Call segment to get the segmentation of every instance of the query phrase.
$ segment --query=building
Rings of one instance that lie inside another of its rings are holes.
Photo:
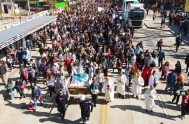
[[[18,15],[19,13],[19,11],[18,4],[16,4],[13,2],[11,1],[13,0],[0,0],[0,12],[4,14],[8,14],[13,16],[14,15]]]

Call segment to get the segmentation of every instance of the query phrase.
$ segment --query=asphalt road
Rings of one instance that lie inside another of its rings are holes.
[[[168,95],[164,91],[165,86],[165,82],[160,82],[156,88],[158,95],[156,102],[156,106],[153,113],[146,113],[144,106],[144,96],[143,94],[141,100],[138,100],[132,97],[132,93],[127,93],[126,98],[124,99],[117,98],[117,96],[115,93],[115,100],[108,104],[104,104],[104,97],[100,95],[97,106],[91,114],[90,120],[86,124],[160,124],[160,122],[164,122],[164,124],[169,124],[167,123],[176,124],[188,124],[189,120],[188,114],[184,120],[179,119],[180,111],[180,106],[174,105],[170,102],[173,96]],[[39,106],[37,112],[30,112],[25,109],[21,109],[25,103],[29,103],[31,91],[27,89],[25,92],[27,96],[26,98],[20,100],[18,92],[14,95],[16,96],[12,103],[7,101],[3,101],[2,97],[0,97],[0,119],[2,124],[27,124],[25,123],[39,124],[43,123],[50,124],[60,123],[67,124],[77,124],[81,123],[80,109],[77,100],[68,107],[65,117],[65,120],[61,120],[58,114],[56,107],[54,108],[53,104],[48,101],[46,103],[44,106]],[[189,51],[189,46],[182,44],[180,48],[178,53],[175,52],[175,48],[174,44],[175,42],[175,38],[173,34],[169,31],[165,31],[153,29],[148,29],[144,27],[140,29],[136,29],[133,42],[135,46],[138,42],[143,41],[144,47],[145,50],[149,50],[151,52],[156,48],[156,44],[159,39],[163,37],[164,45],[162,48],[165,53],[166,57],[166,61],[169,61],[171,69],[173,69],[176,61],[180,60],[182,64],[183,72],[185,79],[186,84],[185,89],[189,88],[187,84],[188,80],[186,76],[185,69],[184,58]],[[15,69],[11,72],[9,72],[9,77],[14,80],[18,75],[18,69]],[[41,86],[43,91],[44,97],[46,96],[46,87],[43,83],[43,79],[40,79],[39,85]],[[112,74],[110,69],[110,79],[114,81],[117,75],[117,73]],[[39,53],[35,51],[32,51],[32,55],[39,56]],[[4,93],[2,92],[3,86],[0,86],[0,94]],[[79,96],[73,96],[77,99]],[[90,98],[90,95],[87,96]],[[157,59],[156,64],[157,66]]]

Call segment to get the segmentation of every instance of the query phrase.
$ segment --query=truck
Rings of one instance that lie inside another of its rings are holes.
[[[126,25],[134,27],[142,27],[143,25],[143,21],[145,12],[144,9],[144,5],[139,2],[138,0],[123,0],[122,11],[122,15],[126,23]]]

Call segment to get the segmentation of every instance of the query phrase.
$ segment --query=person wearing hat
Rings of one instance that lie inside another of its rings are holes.
[[[81,116],[84,124],[85,124],[87,119],[88,121],[90,117],[90,112],[94,111],[93,110],[93,103],[91,101],[87,100],[86,101],[86,96],[85,95],[81,95],[80,100],[80,102]]]
[[[58,110],[60,113],[61,118],[64,119],[66,110],[67,110],[66,103],[67,105],[70,98],[70,95],[69,91],[65,86],[63,89],[59,91],[59,92],[56,96],[56,101]]]
[[[156,92],[156,91],[152,85],[150,85],[150,89],[149,87],[145,92],[145,102],[146,112],[151,112],[154,110],[152,110],[155,105],[155,101],[157,93]]]
[[[189,88],[186,92],[185,90],[185,95],[182,96],[181,109],[181,118],[185,118],[185,115],[188,111],[189,113]]]

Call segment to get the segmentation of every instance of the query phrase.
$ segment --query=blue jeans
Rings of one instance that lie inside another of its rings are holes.
[[[34,100],[34,110],[36,110],[37,106],[37,101],[39,101],[42,105],[42,101],[43,100],[39,99],[39,97],[34,97],[33,102]]]
[[[174,90],[174,86],[171,86],[167,84],[166,89],[165,87],[166,92],[169,88],[169,93],[171,96]]]

